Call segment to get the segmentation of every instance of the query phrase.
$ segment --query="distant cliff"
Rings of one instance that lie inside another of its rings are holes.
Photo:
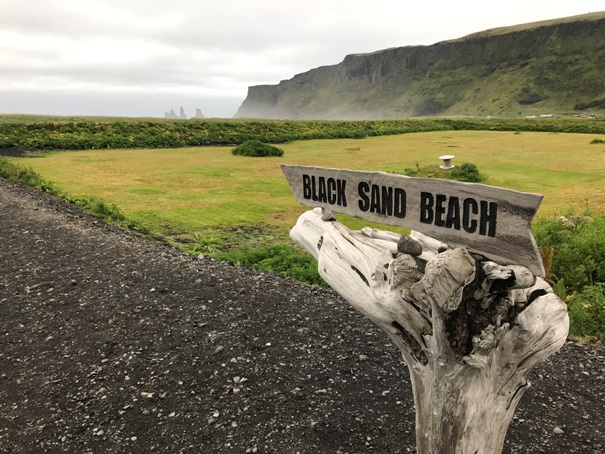
[[[235,117],[306,119],[352,119],[442,115],[491,115],[510,116],[572,112],[577,105],[605,105],[605,11],[556,20],[533,23],[484,31],[458,39],[427,46],[412,46],[393,48],[366,54],[347,55],[340,64],[316,68],[274,85],[251,86]]]

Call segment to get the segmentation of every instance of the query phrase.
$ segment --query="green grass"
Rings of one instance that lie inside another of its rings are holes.
[[[162,237],[192,253],[210,254],[233,263],[275,271],[318,285],[322,284],[317,274],[317,264],[310,256],[288,241],[288,230],[306,208],[296,204],[279,166],[283,163],[406,173],[406,169],[416,169],[419,176],[441,176],[446,172],[439,168],[439,155],[455,153],[454,164],[474,163],[485,179],[484,184],[544,194],[545,199],[538,213],[539,219],[550,219],[571,209],[581,213],[587,209],[599,215],[605,215],[603,179],[605,175],[605,150],[590,143],[583,134],[524,133],[475,131],[449,131],[351,139],[305,141],[286,144],[284,157],[252,159],[232,155],[226,147],[167,149],[133,149],[47,153],[35,158],[0,159],[0,176],[58,195],[118,225],[134,226],[153,237]],[[571,276],[583,276],[589,260],[579,266],[570,266],[556,286],[569,304],[575,335],[601,336],[603,332],[603,289],[596,271],[590,269],[584,290],[573,283]],[[339,220],[355,230],[366,225],[401,232],[406,229],[380,225],[338,214]],[[552,239],[544,242],[561,250]],[[581,257],[588,257],[590,252],[580,252]],[[561,230],[555,226],[552,231],[556,234]],[[569,251],[580,251],[575,245]],[[552,269],[559,263],[553,260]]]
[[[598,285],[586,287],[584,291],[578,294],[570,296],[567,302],[570,321],[571,331],[573,335],[585,338],[605,338],[605,283],[596,284]]]
[[[130,149],[48,152],[36,158],[20,158],[14,160],[32,168],[64,193],[76,198],[94,197],[119,208],[128,221],[143,229],[182,242],[184,238],[192,241],[194,232],[204,232],[208,236],[216,236],[225,229],[243,225],[274,226],[286,232],[306,208],[296,203],[279,166],[283,163],[404,173],[409,168],[434,168],[438,177],[439,155],[455,153],[454,164],[474,163],[486,178],[485,184],[544,194],[545,198],[537,217],[549,216],[566,211],[571,207],[581,211],[588,208],[597,213],[605,211],[602,201],[605,196],[602,180],[605,173],[605,150],[590,144],[584,134],[522,133],[491,131],[448,131],[349,139],[299,141],[281,145],[286,152],[283,157],[254,159],[232,155],[227,147],[215,147],[168,149]],[[356,230],[364,226],[384,227],[338,214],[339,219]],[[394,231],[405,231],[394,227],[385,227]]]
[[[605,337],[605,235],[605,215],[597,215],[587,212],[579,214],[570,211],[558,217],[541,220],[533,224],[533,231],[541,251],[546,272],[546,278],[552,283],[555,293],[568,303],[571,330],[572,335],[582,337]]]
[[[163,194],[166,192],[162,190],[155,188],[139,188],[131,190],[132,193],[138,195],[154,195]]]
[[[228,148],[216,147],[169,149],[128,149],[46,153],[41,157],[19,159],[25,166],[29,166],[66,193],[76,197],[95,196],[119,207],[126,217],[149,230],[180,235],[208,228],[259,223],[290,228],[304,208],[295,202],[279,165],[284,163],[404,173],[407,168],[434,166],[437,173],[440,154],[455,153],[454,163],[473,162],[487,179],[483,183],[523,191],[544,193],[545,199],[538,215],[543,216],[565,211],[571,207],[602,212],[605,193],[602,183],[605,172],[605,151],[588,143],[584,134],[569,134],[462,131],[447,131],[366,138],[362,140],[346,139],[303,141],[284,144],[285,157],[254,159],[232,155]],[[353,228],[363,227],[364,221],[353,220]]]
[[[61,191],[58,187],[42,178],[39,173],[35,172],[32,168],[23,166],[3,157],[0,157],[0,176],[10,181],[34,188],[43,192],[51,194],[63,199],[67,202],[78,206],[84,210],[114,224],[124,224],[126,220],[124,216],[116,205],[108,203],[93,196],[75,197]]]

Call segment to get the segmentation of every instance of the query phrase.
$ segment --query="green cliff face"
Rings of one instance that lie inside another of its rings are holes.
[[[347,55],[340,64],[316,68],[274,85],[252,86],[235,117],[306,119],[352,119],[442,115],[479,115],[510,116],[571,113],[578,104],[605,102],[605,11],[562,19],[491,30],[428,46],[413,46],[393,48],[366,54]]]

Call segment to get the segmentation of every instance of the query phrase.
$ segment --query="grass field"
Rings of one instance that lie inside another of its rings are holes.
[[[590,144],[598,135],[576,134],[457,131],[423,133],[355,139],[302,141],[279,145],[286,152],[282,158],[251,158],[232,155],[229,147],[105,150],[45,153],[41,157],[19,158],[21,163],[32,168],[64,191],[74,196],[94,196],[118,206],[128,219],[151,231],[170,236],[190,236],[219,228],[262,223],[275,226],[284,232],[293,225],[298,215],[306,209],[295,202],[279,165],[285,163],[404,173],[406,169],[440,164],[438,157],[444,154],[455,154],[454,164],[473,162],[487,178],[485,184],[544,194],[544,201],[538,213],[538,217],[564,212],[571,208],[580,211],[588,209],[596,213],[605,213],[605,144]],[[369,223],[339,216],[349,227],[358,228]]]
[[[0,158],[0,176],[61,196],[90,212],[125,227],[136,228],[156,240],[161,237],[191,253],[209,254],[235,264],[276,272],[315,285],[325,285],[319,275],[317,262],[286,238],[298,215],[309,208],[296,204],[279,166],[283,163],[414,174],[425,177],[439,177],[445,171],[438,168],[440,155],[454,154],[454,164],[472,163],[480,170],[485,184],[543,194],[544,200],[537,216],[534,233],[543,253],[547,277],[557,295],[568,304],[572,334],[584,337],[605,337],[605,275],[603,227],[605,220],[605,135],[584,133],[473,131],[465,130],[415,133],[353,139],[309,140],[280,144],[286,155],[278,158],[254,158],[232,155],[230,147],[141,149],[137,148],[54,152],[44,152],[24,158]],[[339,220],[355,230],[369,224],[365,221],[338,215]],[[372,225],[377,227],[403,233],[403,228]],[[587,211],[593,216],[580,215]],[[571,209],[578,215],[569,215]]]

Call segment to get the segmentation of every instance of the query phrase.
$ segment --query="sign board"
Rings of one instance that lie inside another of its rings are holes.
[[[282,169],[298,202],[313,207],[323,207],[333,211],[376,222],[401,226],[424,233],[452,247],[463,246],[501,264],[517,264],[527,267],[536,276],[544,276],[544,270],[539,252],[531,231],[530,224],[542,200],[543,195],[521,192],[479,184],[440,179],[418,178],[380,172],[371,172],[292,165],[281,165]]]

